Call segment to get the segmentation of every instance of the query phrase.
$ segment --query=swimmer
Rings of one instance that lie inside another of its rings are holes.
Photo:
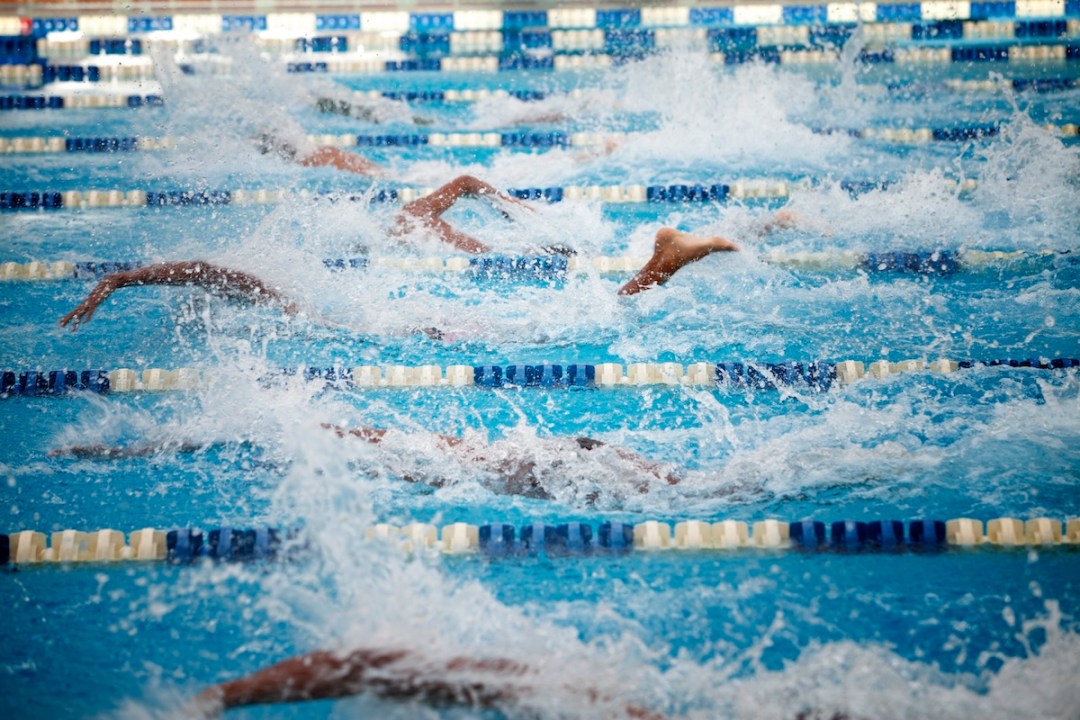
[[[158,285],[198,286],[227,299],[265,305],[277,305],[288,315],[298,315],[299,307],[280,292],[250,274],[200,261],[186,261],[156,264],[106,276],[82,303],[59,322],[63,327],[72,322],[72,329],[89,320],[97,307],[117,289],[129,286]],[[399,237],[421,230],[429,231],[442,241],[463,252],[474,254],[488,252],[488,246],[451,226],[442,217],[459,199],[476,198],[490,202],[508,218],[509,214],[497,205],[502,202],[531,209],[525,201],[502,194],[490,185],[472,176],[461,176],[439,188],[429,195],[406,204],[395,218],[395,225],[386,233],[391,237]]]
[[[648,493],[652,482],[676,486],[682,479],[672,466],[652,461],[629,449],[605,443],[587,436],[566,436],[531,439],[523,449],[511,438],[488,443],[476,439],[437,434],[435,438],[438,446],[460,462],[475,466],[483,472],[489,473],[501,479],[500,492],[540,499],[553,499],[542,479],[546,469],[552,466],[561,465],[572,458],[572,463],[585,462],[590,454],[610,453],[598,460],[612,464],[622,464],[623,474],[635,476],[637,492]],[[339,437],[355,437],[376,445],[381,444],[389,431],[371,428],[350,429],[323,423],[322,428],[332,431]],[[407,475],[402,478],[409,482],[419,482],[435,487],[443,487],[446,483],[440,478],[427,478],[420,480]],[[554,462],[544,463],[543,456],[554,457]]]
[[[261,154],[275,156],[283,160],[307,167],[328,167],[372,178],[385,177],[385,172],[382,167],[358,154],[346,152],[331,146],[310,147],[309,142],[290,142],[269,132],[264,132],[255,137],[256,147]]]
[[[198,717],[216,717],[226,710],[245,706],[340,698],[356,695],[369,694],[386,700],[415,701],[437,707],[458,707],[479,710],[497,710],[512,717],[519,702],[542,691],[546,680],[533,668],[512,659],[455,657],[442,661],[426,658],[406,649],[369,648],[342,653],[319,651],[290,658],[233,681],[217,684],[200,693],[190,711]],[[663,716],[635,705],[624,704],[590,687],[576,688],[564,685],[563,689],[573,692],[579,712],[592,706],[594,713],[602,708],[605,717],[660,720]],[[566,707],[568,717],[579,714]]]
[[[344,116],[375,124],[379,124],[392,120],[401,119],[397,117],[388,117],[385,111],[380,112],[380,105],[376,103],[370,103],[364,104],[354,101],[330,97],[319,97],[316,101],[316,109],[322,113]],[[412,122],[416,125],[421,126],[434,124],[434,119],[422,116],[411,116]]]
[[[79,305],[60,320],[60,326],[71,325],[72,330],[89,321],[97,307],[117,289],[128,286],[159,285],[198,286],[229,299],[245,301],[254,304],[277,305],[288,315],[298,315],[299,307],[279,291],[253,276],[242,271],[219,267],[202,261],[162,263],[106,276]],[[719,236],[697,236],[670,228],[662,228],[656,235],[653,254],[642,269],[618,291],[619,295],[633,295],[666,283],[680,269],[713,253],[738,251],[736,243]],[[478,253],[487,251],[487,246],[456,230],[439,217],[462,193],[487,188],[479,195],[495,193],[494,189],[478,180],[466,177],[457,180],[425,198],[409,203],[398,217],[398,232],[411,231],[417,223],[433,230],[439,237],[465,252]]]
[[[554,499],[543,481],[544,470],[567,461],[584,462],[591,453],[610,453],[596,460],[622,466],[619,474],[632,475],[638,492],[648,493],[653,482],[675,486],[682,478],[671,466],[652,461],[626,448],[608,444],[587,436],[533,438],[524,449],[512,440],[501,440],[489,443],[477,439],[438,434],[430,434],[437,447],[456,460],[497,478],[499,482],[490,489],[497,492],[539,499]],[[218,443],[196,443],[173,440],[159,443],[144,443],[121,447],[94,444],[70,446],[50,451],[49,456],[69,456],[82,459],[125,459],[172,453],[195,453],[207,450]],[[376,428],[347,428],[322,422],[321,427],[342,438],[355,438],[377,445],[382,444],[388,433],[395,432]],[[443,478],[425,473],[423,477],[415,477],[403,472],[401,480],[441,488],[447,484]],[[543,456],[555,458],[551,463],[544,463]],[[591,504],[597,498],[586,498]]]

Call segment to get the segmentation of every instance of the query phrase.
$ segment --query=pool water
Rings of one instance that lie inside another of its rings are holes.
[[[306,549],[289,562],[181,565],[124,563],[8,567],[0,576],[8,622],[0,624],[0,709],[8,717],[169,717],[197,690],[309,649],[386,644],[423,653],[510,656],[543,672],[522,711],[554,716],[610,716],[613,705],[581,706],[581,683],[665,713],[695,717],[793,717],[805,711],[861,717],[1076,717],[1079,593],[1075,547],[860,554],[752,550],[511,557],[412,555],[362,537],[375,522],[475,523],[820,520],[1076,517],[1080,512],[1077,371],[980,366],[952,374],[910,373],[827,388],[656,387],[579,390],[528,388],[328,389],[278,371],[303,366],[891,360],[1069,358],[1078,352],[1078,144],[1042,128],[1080,118],[1080,90],[995,94],[949,90],[945,80],[987,76],[978,66],[906,70],[840,64],[811,70],[759,65],[716,67],[691,51],[659,55],[602,72],[435,74],[329,78],[287,74],[241,53],[231,77],[162,76],[163,108],[4,113],[2,135],[178,137],[172,152],[4,156],[5,190],[289,189],[289,197],[272,206],[97,208],[1,214],[6,261],[155,261],[200,258],[252,272],[299,299],[310,312],[299,318],[232,304],[183,287],[120,290],[75,334],[55,323],[93,287],[89,280],[0,283],[0,365],[10,369],[198,367],[209,380],[200,391],[0,400],[4,532],[272,525],[303,529]],[[432,239],[396,244],[380,235],[396,206],[344,200],[372,181],[328,170],[300,168],[258,154],[247,139],[256,123],[288,113],[307,133],[545,130],[633,133],[608,153],[431,147],[362,148],[392,176],[375,188],[426,187],[469,173],[502,188],[713,183],[765,178],[801,182],[789,200],[688,204],[541,203],[508,219],[476,202],[450,211],[450,221],[508,255],[559,242],[585,256],[647,255],[661,226],[731,237],[742,252],[710,256],[640,297],[616,298],[621,279],[590,273],[538,280],[421,274],[384,267],[330,272],[324,257],[452,255]],[[943,275],[799,269],[768,262],[768,252],[1054,250],[1025,262]],[[315,111],[313,97],[348,90],[481,88],[536,89],[549,95],[536,103],[498,97],[474,104],[413,103],[432,126],[372,125]],[[508,494],[499,473],[458,460],[433,441],[432,432],[503,442],[536,463],[545,499]],[[359,699],[237,711],[235,717],[467,717],[470,713]],[[543,440],[585,434],[678,468],[684,482],[674,485]],[[1001,123],[992,138],[908,146],[853,137],[847,130]],[[198,451],[109,460],[49,455],[71,445],[192,442]],[[320,423],[395,429],[382,446],[339,439]],[[1009,77],[1076,77],[1076,66],[1009,64]],[[761,220],[783,204],[798,215],[799,226],[762,236]],[[841,180],[881,185],[851,194]],[[443,329],[443,341],[413,331],[419,326]]]

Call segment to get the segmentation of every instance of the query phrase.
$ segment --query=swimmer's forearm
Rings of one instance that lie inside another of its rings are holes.
[[[330,147],[320,147],[298,161],[300,165],[307,167],[330,167],[341,170],[371,177],[379,177],[383,175],[384,169],[377,164],[355,153],[344,152],[336,148]]]
[[[218,266],[202,261],[182,261],[156,264],[110,275],[115,288],[146,285],[199,286],[218,294],[234,299],[245,300],[254,304],[267,303],[286,304],[284,296],[278,291],[254,276],[238,270]]]
[[[220,267],[201,261],[186,261],[182,262],[161,263],[112,274],[104,277],[81,304],[59,320],[62,327],[70,324],[73,330],[90,320],[97,308],[116,290],[124,287],[150,285],[200,286],[211,292],[232,299],[242,300],[255,304],[278,304],[289,315],[298,313],[298,308],[277,290],[266,285],[260,280],[244,272]]]
[[[322,428],[332,431],[340,438],[344,438],[350,436],[359,438],[373,444],[379,444],[384,438],[387,432],[385,429],[364,427],[351,429],[328,423],[321,423]],[[439,434],[435,434],[439,439],[451,447],[458,445],[463,441],[460,437]]]
[[[225,709],[252,705],[339,698],[364,693],[370,693],[391,700],[418,700],[435,705],[459,705],[478,708],[489,708],[500,702],[511,700],[517,695],[511,685],[493,686],[478,680],[457,682],[424,676],[414,667],[393,667],[410,656],[405,650],[362,650],[345,655],[326,652],[316,652],[288,659],[240,679],[214,686],[200,695],[201,701],[219,704]],[[479,660],[468,658],[455,658],[445,665],[445,671],[520,675],[527,671],[525,667],[508,660]]]
[[[109,446],[102,444],[74,445],[50,451],[49,456],[67,456],[84,459],[100,458],[105,459],[124,459],[145,457],[161,453],[196,453],[207,449],[217,443],[167,442],[147,443],[129,446]]]
[[[360,693],[366,691],[365,675],[369,670],[381,667],[405,657],[404,651],[381,652],[358,652],[343,656],[328,652],[316,652],[291,658],[234,681],[223,683],[204,692],[203,697],[218,699],[226,709],[252,705],[338,698]]]
[[[356,437],[367,441],[373,444],[377,444],[381,442],[386,432],[385,430],[373,428],[368,428],[350,429],[340,426],[327,423],[321,423],[320,426],[335,433],[340,438],[344,438],[348,436]]]

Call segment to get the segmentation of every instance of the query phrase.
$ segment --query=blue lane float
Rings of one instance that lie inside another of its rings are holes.
[[[108,394],[110,390],[110,383],[107,371],[103,370],[54,370],[46,372],[28,371],[24,372],[4,371],[0,372],[0,397],[20,396],[25,397],[57,396],[77,392],[89,392],[97,394]]]
[[[88,51],[90,55],[141,55],[143,50],[141,40],[137,38],[121,39],[95,39],[89,41]]]
[[[170,190],[166,191],[147,191],[146,196],[146,205],[150,207],[161,206],[190,206],[227,205],[231,203],[231,192],[227,190],[215,190],[211,191],[195,190]]]
[[[61,192],[44,191],[46,192],[0,192],[0,211],[39,210],[57,210],[64,207],[63,196]]]
[[[94,65],[89,66],[73,65],[45,65],[42,71],[42,82],[46,84],[57,82],[79,82],[96,83],[101,81],[101,67]]]
[[[249,529],[224,527],[204,532],[200,529],[184,528],[171,530],[166,533],[166,561],[176,564],[188,563],[204,559],[210,560],[233,561],[266,560],[278,557],[284,544],[295,550],[295,541],[300,532],[298,528],[285,530],[265,527]]]
[[[717,384],[740,388],[749,388],[765,390],[780,387],[803,386],[825,392],[836,381],[836,374],[833,364],[820,362],[808,363],[790,362],[778,363],[747,364],[735,362],[722,362],[715,365],[715,378]]]
[[[528,256],[512,256],[486,255],[469,259],[468,274],[477,279],[510,279],[539,280],[565,276],[568,272],[569,258],[562,255]]]
[[[939,274],[946,275],[959,272],[962,268],[962,261],[952,253],[943,250],[928,252],[877,252],[867,253],[860,263],[860,268],[869,272],[907,273],[924,274]]]

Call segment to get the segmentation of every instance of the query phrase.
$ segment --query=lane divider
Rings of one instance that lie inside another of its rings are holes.
[[[1002,516],[984,523],[980,519],[850,521],[825,522],[767,519],[751,523],[737,520],[664,522],[650,521],[634,524],[612,521],[593,524],[576,522],[557,524],[534,522],[520,527],[498,522],[481,525],[454,523],[438,528],[433,524],[414,523],[401,527],[381,523],[364,530],[367,540],[387,542],[410,552],[430,550],[450,554],[483,554],[493,556],[516,554],[572,555],[662,551],[666,550],[721,551],[752,549],[851,552],[942,551],[986,546],[1005,549],[1080,545],[1080,519],[1062,520],[1044,517],[1027,520]],[[29,530],[0,535],[0,564],[104,563],[122,561],[164,561],[178,565],[199,561],[250,561],[297,555],[308,549],[301,529],[222,527],[208,530],[189,528],[136,530],[127,535],[111,528],[87,532],[68,529],[47,534]]]
[[[317,146],[350,147],[471,147],[540,149],[601,146],[640,136],[641,133],[608,132],[604,133],[551,131],[543,132],[512,131],[508,132],[466,132],[386,134],[382,135],[330,134],[309,135],[308,140]],[[105,153],[166,150],[175,148],[179,139],[169,137],[75,137],[65,136],[24,136],[0,137],[0,154],[42,153]],[[852,130],[821,129],[814,131],[823,134],[841,133],[857,138],[902,144],[919,144],[937,141],[948,142],[962,142],[996,136],[1001,132],[1001,124],[976,124],[947,127],[895,128],[881,127]],[[1076,137],[1079,128],[1074,122],[1060,125],[1045,124],[1046,131],[1066,137]]]
[[[165,99],[158,95],[121,94],[84,92],[60,94],[22,94],[0,95],[0,111],[77,109],[90,108],[128,108],[159,107],[165,105]],[[415,103],[448,102],[452,103],[471,102],[494,98],[512,98],[525,102],[536,102],[552,96],[549,92],[535,90],[475,89],[446,90],[368,91],[353,91],[350,96],[358,101],[382,99]],[[325,112],[336,112],[343,113],[352,109],[348,101],[333,97],[323,97],[316,100],[316,106]],[[574,89],[567,93],[559,93],[558,97],[582,97],[585,93],[580,89]]]
[[[763,16],[739,17],[722,7],[698,16],[706,20],[692,23],[686,14],[672,22],[661,20],[642,24],[629,17],[618,19],[618,26],[586,24],[550,27],[542,23],[527,28],[492,26],[459,28],[440,22],[437,27],[412,26],[399,20],[394,28],[366,31],[357,15],[350,23],[308,24],[304,28],[270,30],[252,26],[253,42],[264,52],[282,55],[310,55],[322,57],[361,52],[399,53],[415,58],[439,58],[476,55],[537,53],[600,52],[615,55],[634,55],[694,43],[716,50],[788,47],[806,49],[841,47],[850,36],[857,21],[862,19],[865,38],[874,45],[955,41],[971,43],[1063,40],[1080,34],[1076,24],[1062,17],[1076,12],[1054,12],[1053,1],[1043,3],[1038,16],[1054,20],[1019,19],[995,12],[981,17],[967,15],[964,4],[953,5],[948,17],[919,18],[918,14],[883,21],[874,17],[873,5],[862,4],[857,16],[853,6],[834,5],[828,14],[825,7],[789,7],[777,18],[771,5]],[[213,52],[206,42],[169,30],[156,30],[152,39],[105,37],[58,35],[16,47],[12,60],[24,62],[44,58],[75,60],[93,56],[146,57],[150,45],[189,54]],[[814,18],[793,23],[786,21],[788,11],[814,13]],[[197,30],[209,36],[216,32],[212,25]],[[839,8],[847,9],[843,20],[834,16]]]
[[[589,258],[559,255],[517,256],[486,254],[482,256],[418,257],[365,256],[345,258],[327,258],[322,261],[324,266],[335,271],[383,268],[425,274],[463,274],[476,279],[548,280],[564,277],[568,274],[586,274],[594,271],[603,276],[621,276],[635,273],[643,267],[648,258],[637,256],[600,256]],[[847,251],[797,252],[793,253],[767,252],[760,256],[763,261],[773,265],[807,271],[862,271],[870,273],[911,273],[933,275],[947,275],[963,271],[974,272],[1036,264],[1067,254],[1054,251],[921,250],[866,253]],[[18,282],[82,279],[97,279],[113,273],[129,271],[146,265],[136,261],[92,262],[48,261],[0,262],[0,281]]]
[[[779,6],[767,6],[765,16],[738,18],[713,15],[710,22],[692,23],[602,26],[588,25],[554,29],[540,26],[527,29],[475,28],[460,30],[445,26],[421,29],[406,25],[379,32],[363,32],[359,22],[336,35],[317,35],[318,29],[310,26],[290,37],[287,31],[264,32],[266,28],[253,27],[254,43],[265,53],[329,61],[339,56],[354,57],[366,52],[419,60],[446,60],[479,56],[501,58],[598,53],[626,59],[692,43],[718,52],[778,51],[784,48],[807,51],[842,48],[853,32],[857,17],[848,17],[842,22],[828,22],[824,16],[810,22],[782,25],[782,19],[769,12]],[[1000,17],[964,22],[959,11],[950,18],[935,17],[933,22],[890,21],[863,24],[867,42],[888,47],[949,42],[964,46],[986,47],[1001,44],[1056,43],[1080,35],[1076,22],[1064,19],[1061,13],[1045,12],[1055,4],[1045,2],[1040,16],[1061,19],[1010,21]],[[43,39],[33,47],[20,47],[11,60],[23,63],[46,58],[74,60],[97,56],[148,57],[148,45],[190,54],[207,54],[207,44],[165,30],[155,32],[154,40],[78,37]],[[760,8],[743,8],[743,13],[761,13]],[[201,27],[198,32],[209,35],[216,31]]]
[[[602,70],[643,58],[656,52],[651,48],[632,49],[628,52],[606,48],[592,49],[451,56],[419,56],[398,50],[345,54],[327,53],[299,61],[285,62],[288,73],[373,74],[407,72],[453,72],[492,73],[523,70],[540,71],[561,71]],[[985,42],[949,44],[926,47],[917,42],[905,45],[892,42],[885,49],[859,52],[854,61],[866,65],[1010,63],[1027,64],[1034,62],[1065,63],[1080,59],[1080,48],[1074,43],[1056,37],[1057,42],[1042,40],[1027,43],[1001,39]],[[156,80],[152,62],[138,57],[142,61],[123,64],[73,65],[10,64],[0,66],[0,84],[37,88],[53,82],[82,82],[90,86],[116,82],[146,82]],[[836,64],[842,55],[833,44],[797,48],[745,45],[737,38],[730,43],[720,33],[715,41],[709,41],[709,60],[713,65],[730,66],[754,62],[795,66]],[[227,77],[231,69],[228,61],[209,54],[198,67],[198,72]],[[398,59],[385,60],[386,54],[397,55]]]
[[[870,2],[821,5],[747,4],[628,8],[587,6],[546,10],[502,10],[496,9],[423,12],[372,10],[339,13],[275,12],[260,14],[219,13],[160,15],[94,15],[0,18],[0,34],[30,36],[15,51],[33,55],[36,39],[79,31],[83,36],[112,38],[112,43],[134,43],[129,37],[151,34],[154,40],[180,41],[195,33],[207,35],[253,35],[262,39],[285,36],[289,40],[306,37],[313,44],[328,38],[311,37],[320,32],[385,33],[395,40],[402,35],[449,37],[452,33],[493,32],[509,37],[520,36],[517,41],[543,47],[551,43],[550,35],[559,30],[648,31],[670,28],[812,31],[820,42],[837,35],[846,39],[855,23],[864,24],[885,36],[907,39],[928,39],[971,36],[971,26],[987,25],[999,36],[1051,37],[1069,29],[1060,19],[1080,16],[1076,3],[1051,0],[958,3],[928,0],[914,3]],[[133,50],[133,46],[101,47],[103,52]]]
[[[406,203],[431,194],[436,188],[398,188],[356,193],[256,189],[222,190],[130,190],[0,191],[0,211],[44,211],[64,209],[114,207],[173,207],[271,204],[294,199],[377,203],[392,202]],[[789,198],[792,193],[813,188],[816,183],[809,179],[795,181],[763,179],[745,179],[723,184],[678,184],[666,186],[656,185],[568,186],[540,188],[509,188],[506,193],[521,199],[552,202],[573,201],[596,201],[613,204],[640,203],[710,203],[730,200],[764,200]],[[853,195],[888,189],[893,184],[888,181],[840,181],[840,187]],[[964,179],[954,185],[959,192],[969,192],[978,186],[974,179]]]
[[[389,72],[503,72],[519,70],[552,71],[575,70],[604,70],[653,54],[650,48],[628,53],[613,52],[605,47],[597,50],[578,50],[532,54],[523,52],[445,56],[419,56],[400,51],[344,54],[327,53],[285,63],[285,71],[293,73],[378,74]],[[994,63],[1069,63],[1080,58],[1078,45],[1066,42],[1011,42],[924,46],[919,43],[889,46],[879,51],[862,51],[853,61],[862,65],[909,65]],[[116,82],[151,82],[157,79],[153,65],[146,60],[140,63],[105,65],[0,65],[0,84],[36,87],[57,82],[81,82],[90,86]],[[741,45],[738,40],[729,45],[721,39],[707,56],[715,66],[731,66],[758,63],[789,66],[834,65],[840,62],[840,52],[831,45],[798,47]],[[226,59],[215,56],[204,56],[197,70],[193,64],[186,67],[190,71],[228,77],[232,69]],[[400,56],[395,59],[386,59],[387,54]]]
[[[734,362],[660,363],[643,362],[629,363],[506,365],[400,365],[341,367],[305,366],[279,369],[278,377],[301,376],[305,381],[321,383],[330,388],[349,389],[440,387],[526,388],[581,389],[654,386],[709,387],[767,390],[785,386],[823,392],[835,383],[848,384],[867,378],[882,380],[891,376],[914,373],[951,374],[959,370],[980,367],[1004,367],[1040,370],[1066,370],[1080,366],[1080,358],[1033,358],[980,361],[939,359],[930,361],[915,359],[893,362],[884,359],[866,363],[861,361],[761,363]],[[105,394],[199,389],[207,384],[211,373],[194,368],[165,369],[161,368],[134,369],[122,368],[111,370],[0,371],[0,398],[61,396],[82,391]],[[275,377],[263,377],[263,382],[273,382]]]
[[[151,95],[96,93],[81,93],[77,94],[0,95],[0,111],[77,109],[94,108],[122,108],[160,107],[166,104],[161,96]]]
[[[74,94],[0,95],[0,111],[79,109],[92,108],[127,108],[162,107],[166,99],[157,95],[94,93],[76,93]],[[411,103],[465,103],[497,98],[513,98],[523,102],[534,102],[553,97],[582,98],[586,93],[579,88],[563,93],[551,93],[541,90],[467,89],[441,90],[369,91],[354,91],[351,96],[358,101],[385,99]],[[887,89],[893,92],[907,92],[914,90],[999,93],[1009,91],[1045,93],[1065,91],[1080,86],[1080,79],[1066,78],[1015,78],[978,80],[949,79],[929,87],[900,84],[887,85]],[[324,97],[317,100],[317,107],[326,112],[345,112],[352,109],[348,102],[339,98]],[[1063,125],[1061,133],[1066,134],[1068,125]]]

